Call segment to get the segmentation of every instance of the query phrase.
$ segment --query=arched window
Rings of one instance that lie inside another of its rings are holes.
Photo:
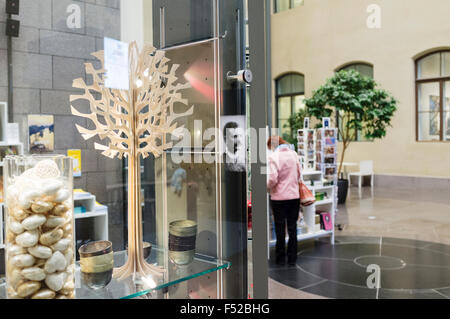
[[[304,0],[274,0],[274,12],[276,13],[291,9],[296,7],[304,5]]]
[[[416,60],[416,128],[418,141],[450,141],[450,51],[441,51],[428,54]]]
[[[292,135],[293,133],[290,127],[286,127],[288,124],[288,119],[294,114],[305,107],[304,101],[305,99],[305,80],[303,75],[299,74],[288,74],[281,77],[276,80],[276,91],[277,121],[278,127],[281,131],[281,135],[287,134]]]
[[[374,78],[374,73],[373,66],[369,64],[365,63],[353,63],[348,65],[347,65],[337,70],[337,71],[346,70],[354,70],[360,73],[361,75],[371,77],[369,78]]]
[[[335,71],[337,72],[345,70],[353,70],[359,72],[361,75],[369,77],[373,79],[374,77],[374,70],[373,65],[366,63],[360,62],[356,62],[358,63],[353,63],[345,65],[345,66],[338,69]],[[361,130],[356,133],[354,141],[360,141],[358,142],[368,141],[365,137],[364,130]],[[339,116],[336,116],[339,130],[343,129],[343,123],[339,120]],[[342,140],[340,133],[339,135],[339,140]]]

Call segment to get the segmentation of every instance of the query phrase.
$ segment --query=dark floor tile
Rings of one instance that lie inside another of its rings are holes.
[[[297,289],[315,284],[324,280],[322,279],[308,274],[301,270],[296,267],[287,267],[283,268],[271,269],[270,268],[269,273],[270,278],[292,288]]]
[[[431,251],[433,251],[440,252],[445,254],[449,254],[450,256],[450,246],[448,245],[436,243],[431,243],[433,244],[428,243],[428,245],[424,248]]]
[[[426,247],[430,245],[431,243],[429,242],[413,240],[408,239],[394,238],[383,237],[382,239],[382,243],[385,244],[394,244],[398,245],[415,247],[420,248]]]
[[[352,286],[327,281],[323,283],[303,289],[301,290],[309,293],[330,298],[339,299],[376,299],[376,290],[371,290],[371,289]]]
[[[337,235],[335,239],[337,244],[344,243],[358,243],[375,244],[375,245],[380,243],[380,237],[372,237],[352,236],[341,236]]]
[[[366,287],[367,278],[369,275],[366,271],[366,269],[357,265],[352,261],[310,258],[306,258],[298,263],[299,267],[306,272],[321,278],[341,283],[349,284],[362,287]]]
[[[442,253],[430,250],[426,248],[417,248],[413,247],[401,246],[394,244],[388,244],[384,243],[382,246],[382,250],[381,254],[385,256],[393,256],[397,257],[401,259],[409,265],[416,265],[439,266],[446,266],[450,265],[450,255],[446,255]]]
[[[326,244],[321,245],[313,249],[305,250],[300,252],[299,257],[311,257],[309,256],[335,259],[340,259],[353,260],[358,257],[362,256],[371,255],[379,255],[379,244],[375,244],[341,243],[337,243],[336,245]]]
[[[394,271],[382,271],[381,276],[381,287],[388,289],[437,289],[450,286],[450,268],[434,268],[419,266],[407,266],[403,269]]]
[[[378,298],[381,299],[446,299],[445,297],[438,293],[432,290],[428,291],[403,290],[394,290],[380,289],[378,294]]]

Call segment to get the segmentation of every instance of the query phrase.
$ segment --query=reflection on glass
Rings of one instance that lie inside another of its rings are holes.
[[[448,112],[444,112],[444,133],[445,131],[444,137],[445,141],[449,141],[450,139],[450,112],[446,111]]]
[[[373,78],[374,76],[373,66],[366,64],[360,63],[356,63],[358,64],[352,64],[345,67],[340,70],[354,70],[360,73],[361,75]]]
[[[433,83],[424,83],[419,85],[418,95],[419,103],[419,140],[423,141],[440,139],[440,86],[438,82]]]
[[[280,12],[283,11],[290,9],[290,1],[292,0],[276,0],[276,12]]]
[[[291,97],[285,97],[279,99],[278,108],[278,118],[281,120],[288,120],[291,115]]]
[[[306,108],[305,101],[305,96],[303,95],[298,95],[300,96],[296,96],[292,99],[294,99],[294,105],[293,110],[294,108],[294,113],[298,113],[299,111],[304,109]]]
[[[442,76],[446,76],[444,77],[450,76],[450,52],[445,52],[443,53],[442,54]]]
[[[215,128],[215,99],[214,76],[214,50],[213,43],[205,43],[200,45],[190,46],[168,50],[166,54],[167,58],[171,59],[172,63],[181,65],[177,71],[177,75],[181,83],[189,83],[191,88],[183,91],[183,97],[189,101],[189,105],[194,107],[194,115],[189,117],[183,117],[176,121],[178,126],[184,126],[190,133],[191,136],[189,148],[205,148],[211,141],[203,138],[205,131],[210,128]],[[178,103],[175,107],[175,113],[181,113],[187,110],[186,106]],[[177,146],[178,140],[174,140],[174,145]]]
[[[444,132],[445,132],[444,136],[444,140],[448,141],[449,139],[450,141],[450,81],[448,81],[444,83],[444,108],[443,106],[444,112]],[[449,59],[448,62],[449,72],[450,70],[450,54],[448,54]]]
[[[440,77],[441,73],[440,67],[441,63],[441,55],[440,53],[436,53],[426,57],[422,59],[418,62],[418,79],[431,78],[433,78]]]
[[[162,193],[157,192],[157,202],[165,202],[167,206],[167,229],[169,229],[169,224],[175,221],[184,220],[190,220],[197,223],[197,231],[196,252],[202,254],[210,256],[217,256],[216,248],[217,240],[216,235],[217,231],[216,210],[216,183],[215,164],[194,163],[200,159],[191,154],[180,154],[168,153],[166,166],[167,186],[164,199]],[[163,169],[162,164],[162,159],[157,159],[157,178],[161,178]],[[179,163],[180,159],[178,156],[184,156],[185,162]]]
[[[277,94],[280,95],[286,95],[303,94],[305,85],[304,76],[299,74],[290,74],[284,76],[278,80],[277,81]]]
[[[424,112],[419,114],[419,124],[418,122],[419,130],[419,141],[440,141],[440,112]]]

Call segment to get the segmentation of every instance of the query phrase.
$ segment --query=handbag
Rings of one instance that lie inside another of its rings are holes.
[[[299,189],[301,204],[303,206],[310,206],[314,204],[315,202],[316,201],[314,196],[307,186],[302,182],[300,182],[299,185]]]

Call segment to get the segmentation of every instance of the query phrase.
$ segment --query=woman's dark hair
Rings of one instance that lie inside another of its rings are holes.
[[[267,143],[268,150],[269,149],[275,148],[277,147],[284,144],[290,144],[279,136],[273,136],[271,137],[270,137]]]

